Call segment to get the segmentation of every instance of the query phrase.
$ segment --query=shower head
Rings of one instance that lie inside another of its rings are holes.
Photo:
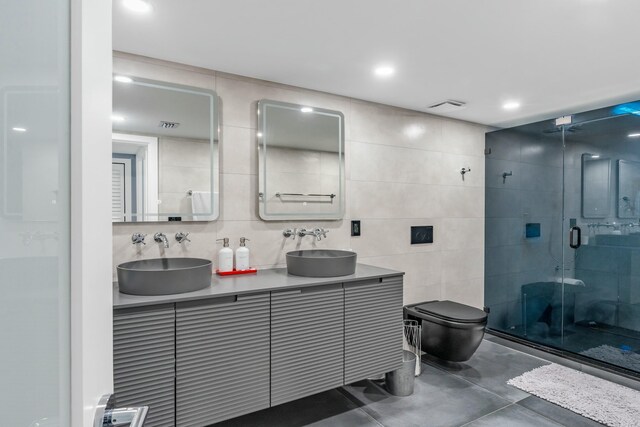
[[[573,133],[577,132],[582,131],[580,123],[569,127],[565,127],[565,132],[569,133]],[[563,128],[562,126],[558,126],[553,128],[542,130],[543,134],[553,134],[561,132]]]

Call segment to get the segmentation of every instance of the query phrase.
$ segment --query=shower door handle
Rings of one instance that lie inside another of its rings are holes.
[[[581,245],[581,231],[580,227],[576,226],[572,226],[570,230],[569,237],[569,243],[570,247],[574,249],[578,249]]]

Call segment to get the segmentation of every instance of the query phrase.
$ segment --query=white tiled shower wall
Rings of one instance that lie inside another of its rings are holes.
[[[353,249],[358,252],[358,262],[405,271],[405,303],[434,299],[450,299],[482,308],[484,265],[484,139],[485,127],[417,112],[279,84],[116,52],[114,56],[114,72],[215,90],[221,99],[221,166],[220,185],[221,213],[218,221],[189,223],[134,223],[113,225],[113,244],[114,266],[127,260],[165,256],[191,256],[215,259],[219,247],[216,238],[229,237],[235,249],[240,237],[248,237],[252,256],[252,264],[259,268],[283,266],[285,253],[292,249],[317,247]],[[302,221],[264,222],[257,215],[257,180],[256,101],[263,98],[340,110],[345,115],[346,145],[346,215],[342,221]],[[329,229],[328,237],[317,243],[309,237],[293,240],[282,237],[282,229],[317,226]],[[410,245],[410,229],[411,225],[434,225],[434,244]],[[152,241],[152,234],[161,230],[172,238],[167,250]],[[129,238],[133,232],[148,233],[147,245],[136,249]],[[190,232],[192,243],[180,246],[172,237],[177,231]],[[350,219],[361,219],[362,237],[350,237]],[[463,167],[471,169],[463,181],[460,171]]]

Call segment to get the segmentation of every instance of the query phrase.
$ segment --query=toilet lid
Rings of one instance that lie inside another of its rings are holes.
[[[419,312],[432,315],[445,320],[469,323],[480,322],[486,321],[487,317],[487,313],[479,309],[470,306],[446,300],[444,301],[432,301],[418,305],[414,308]]]

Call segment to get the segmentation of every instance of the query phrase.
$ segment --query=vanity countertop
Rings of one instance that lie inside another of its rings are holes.
[[[344,283],[375,278],[380,278],[404,275],[404,272],[362,264],[357,264],[355,274],[346,276],[334,277],[306,277],[289,275],[286,268],[280,268],[260,270],[255,274],[220,277],[214,274],[212,278],[212,283],[210,287],[197,291],[187,293],[155,296],[142,296],[119,293],[117,282],[114,282],[113,307],[119,309],[159,304],[180,302],[242,294],[274,291],[311,286],[339,283]]]

